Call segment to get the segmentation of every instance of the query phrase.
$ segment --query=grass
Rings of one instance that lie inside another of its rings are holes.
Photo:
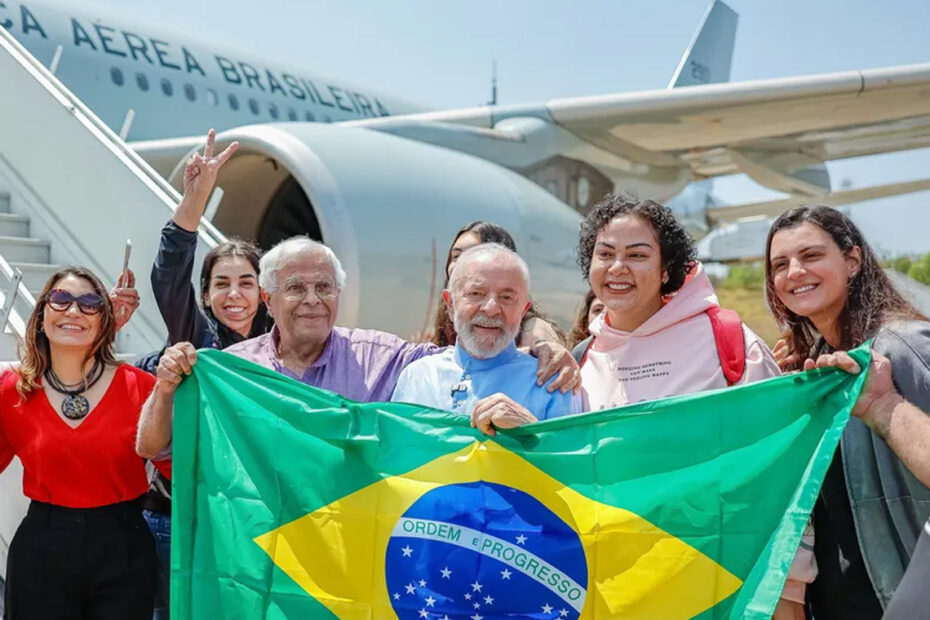
[[[764,302],[764,297],[761,289],[749,288],[730,288],[718,286],[716,291],[721,307],[731,309],[737,312],[743,321],[747,325],[767,343],[770,348],[774,346],[780,336],[777,326]]]

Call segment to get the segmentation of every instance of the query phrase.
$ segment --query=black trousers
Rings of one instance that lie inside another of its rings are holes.
[[[152,620],[156,574],[156,558],[153,538],[141,512],[141,502],[135,501],[88,509],[72,509],[33,501],[9,547],[4,620]]]

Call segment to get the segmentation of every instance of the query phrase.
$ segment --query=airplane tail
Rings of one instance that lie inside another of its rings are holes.
[[[719,0],[711,0],[694,35],[689,43],[667,88],[729,82],[738,17],[735,11]],[[697,238],[703,236],[708,231],[705,213],[709,209],[719,205],[713,194],[714,178],[693,182],[679,195],[665,203]]]
[[[669,84],[669,88],[706,84],[729,82],[738,17],[735,11],[719,0],[711,0],[705,12],[701,22],[686,50]]]

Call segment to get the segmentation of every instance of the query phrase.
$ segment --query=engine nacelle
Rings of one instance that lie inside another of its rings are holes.
[[[580,215],[528,179],[487,161],[458,152],[362,128],[320,124],[298,123],[248,126],[224,132],[217,137],[218,150],[236,139],[240,149],[222,169],[216,184],[225,192],[212,222],[227,235],[257,241],[264,249],[289,236],[305,233],[328,244],[339,257],[348,275],[341,297],[338,324],[383,329],[405,337],[427,325],[436,307],[443,282],[446,252],[456,231],[471,220],[490,220],[506,228],[514,237],[518,250],[531,267],[531,295],[541,307],[567,328],[586,288],[574,258]],[[179,165],[170,179],[180,188],[183,166]]]

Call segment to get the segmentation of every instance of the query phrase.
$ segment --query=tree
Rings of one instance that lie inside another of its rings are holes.
[[[919,282],[930,285],[930,252],[919,257],[913,261],[907,273],[909,277]]]

